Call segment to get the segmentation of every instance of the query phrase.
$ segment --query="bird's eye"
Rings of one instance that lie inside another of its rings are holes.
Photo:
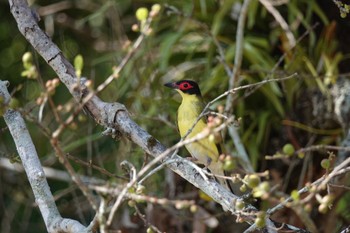
[[[179,84],[179,89],[182,90],[187,90],[193,88],[193,87],[190,83],[186,82],[183,82]]]

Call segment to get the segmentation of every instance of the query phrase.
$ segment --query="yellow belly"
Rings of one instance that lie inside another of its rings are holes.
[[[205,165],[209,165],[210,161],[216,162],[218,160],[219,154],[216,144],[208,139],[208,137],[200,140],[186,145],[186,148],[194,158],[195,158],[201,163]],[[181,137],[185,135],[195,122],[200,113],[201,113],[202,109],[201,103],[197,103],[196,101],[192,101],[188,102],[183,101],[179,108],[178,113],[178,125]],[[196,124],[191,133],[186,138],[191,138],[202,132],[207,126],[205,120],[203,119]]]

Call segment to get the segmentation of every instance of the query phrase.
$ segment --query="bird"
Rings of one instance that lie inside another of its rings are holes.
[[[181,138],[185,136],[192,127],[192,130],[185,139],[188,139],[194,137],[199,133],[200,133],[208,127],[206,117],[202,117],[196,124],[193,128],[193,126],[205,107],[199,86],[195,81],[189,80],[182,80],[164,84],[165,86],[175,90],[182,96],[182,101],[177,112],[177,124]],[[222,168],[222,162],[218,160],[223,148],[214,141],[206,137],[204,138],[185,145],[186,148],[194,159],[199,163],[202,164],[209,169],[214,176],[224,176],[225,172]],[[227,180],[220,177],[216,177],[220,184],[230,191],[232,190],[227,181]]]

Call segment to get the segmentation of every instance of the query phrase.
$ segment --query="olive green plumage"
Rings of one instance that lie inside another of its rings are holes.
[[[190,80],[183,80],[181,81],[164,84],[166,86],[172,88],[178,91],[182,97],[182,101],[178,109],[177,116],[177,123],[181,138],[184,137],[192,126],[193,126],[197,119],[204,109],[204,105],[198,84]],[[185,144],[186,149],[190,152],[191,156],[195,158],[198,162],[207,166],[214,175],[224,176],[224,172],[222,168],[222,163],[218,161],[221,150],[215,142],[207,137],[186,145]],[[198,121],[187,138],[191,138],[202,132],[207,126],[206,120],[204,117]],[[217,178],[219,182],[229,190],[231,189],[225,179]]]

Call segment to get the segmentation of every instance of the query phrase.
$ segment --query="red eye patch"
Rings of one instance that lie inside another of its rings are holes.
[[[190,83],[186,82],[183,82],[178,85],[178,86],[180,90],[187,90],[193,88],[193,87]]]

